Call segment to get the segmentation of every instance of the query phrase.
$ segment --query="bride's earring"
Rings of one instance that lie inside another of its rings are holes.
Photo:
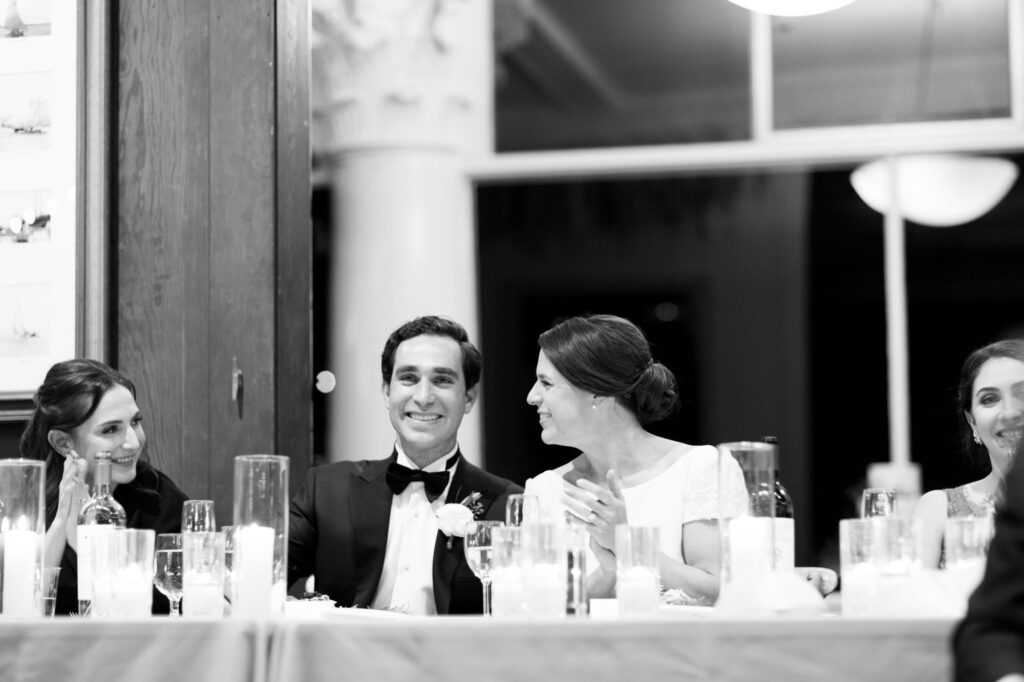
[[[976,430],[972,429],[974,443],[979,444],[979,446],[982,442]]]

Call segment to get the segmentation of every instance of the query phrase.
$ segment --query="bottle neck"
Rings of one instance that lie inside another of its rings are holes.
[[[94,477],[94,496],[99,496],[104,495],[109,496],[111,493],[111,464],[108,462],[98,462],[95,464]]]

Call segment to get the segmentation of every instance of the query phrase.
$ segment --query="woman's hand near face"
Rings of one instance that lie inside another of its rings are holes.
[[[46,538],[46,566],[58,566],[66,543],[77,551],[77,521],[82,504],[88,497],[88,489],[84,481],[87,468],[86,460],[73,454],[65,458],[63,475],[59,486],[57,511]]]
[[[596,544],[613,553],[615,546],[615,525],[628,523],[625,503],[620,479],[613,470],[609,470],[606,476],[607,488],[584,479],[579,479],[576,484],[566,488],[566,493],[563,497],[563,502],[576,522],[581,523],[585,526]]]

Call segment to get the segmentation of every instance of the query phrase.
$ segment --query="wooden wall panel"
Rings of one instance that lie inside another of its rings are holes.
[[[116,363],[136,381],[147,434],[150,460],[193,496],[203,497],[211,484],[206,458],[211,442],[208,403],[210,283],[208,238],[210,229],[209,98],[208,10],[206,3],[156,0],[134,0],[119,4],[119,38],[116,262],[117,272],[117,340]]]
[[[238,454],[274,452],[274,359],[275,271],[274,236],[275,206],[274,101],[274,0],[218,0],[210,25],[210,120],[211,252],[217,255],[211,269],[211,330],[216,341],[211,348],[211,426],[219,431],[217,448],[211,455],[216,496],[230,496],[233,459]],[[243,389],[237,401],[231,401],[230,383],[233,358],[243,373]]]
[[[311,190],[309,171],[311,166],[309,126],[310,118],[310,9],[308,0],[278,0],[277,25],[277,172],[277,225],[278,293],[276,383],[278,404],[277,419],[277,452],[291,456],[291,490],[296,491],[312,461],[312,261]],[[294,405],[310,405],[308,410],[287,409]]]
[[[127,0],[119,4],[117,179],[117,363],[139,381],[152,461],[194,497],[215,499],[220,525],[231,523],[233,457],[238,454],[276,452],[293,457],[293,481],[303,474],[311,457],[309,370],[311,361],[308,94],[309,64],[309,0]],[[241,394],[233,401],[231,384],[234,365],[244,373]]]

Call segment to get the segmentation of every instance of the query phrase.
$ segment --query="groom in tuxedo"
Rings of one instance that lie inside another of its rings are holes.
[[[476,519],[503,519],[506,495],[523,491],[516,484],[485,472],[462,458],[456,438],[463,416],[470,412],[478,397],[481,357],[462,326],[447,318],[428,316],[409,321],[391,334],[382,353],[383,395],[396,436],[395,448],[388,459],[337,462],[312,468],[300,492],[291,500],[288,565],[288,584],[314,574],[317,591],[328,595],[340,605],[399,610],[413,614],[482,613],[482,586],[465,561],[462,537],[441,533],[435,513],[445,504],[467,503]]]

